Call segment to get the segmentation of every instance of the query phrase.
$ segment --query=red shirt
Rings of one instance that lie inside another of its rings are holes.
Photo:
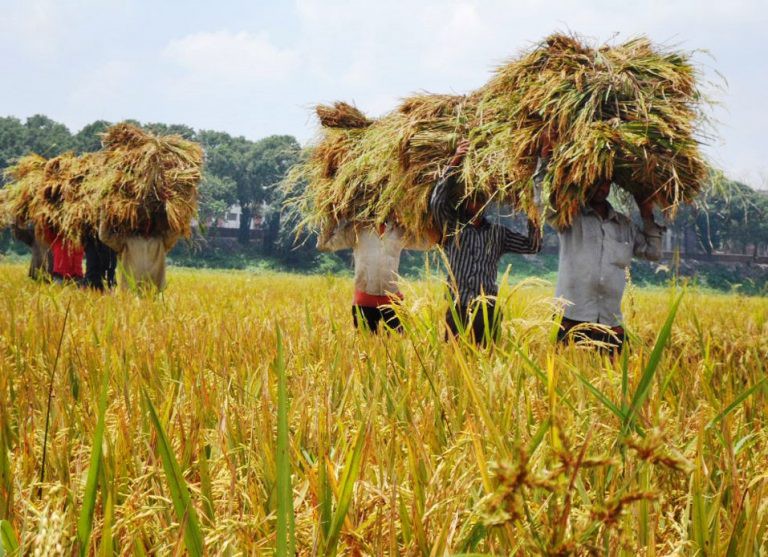
[[[50,229],[45,228],[45,238],[50,244],[53,257],[53,273],[67,279],[83,278],[82,264],[83,258],[83,249],[75,247],[68,243],[59,235],[55,235]]]

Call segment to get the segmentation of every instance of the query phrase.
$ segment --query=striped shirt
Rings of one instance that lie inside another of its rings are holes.
[[[478,224],[469,224],[470,218],[463,218],[459,211],[449,200],[449,192],[456,187],[456,174],[449,168],[440,179],[434,189],[430,201],[430,209],[434,222],[443,235],[442,247],[447,259],[454,298],[461,306],[468,307],[479,295],[496,296],[498,292],[497,278],[499,260],[504,253],[533,254],[541,250],[541,233],[539,227],[529,220],[527,236],[515,232],[504,226],[493,223],[481,216]]]

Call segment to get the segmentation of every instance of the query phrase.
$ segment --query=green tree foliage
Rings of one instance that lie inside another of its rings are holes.
[[[84,127],[72,137],[72,148],[79,154],[98,151],[101,147],[101,134],[113,124],[104,120],[98,120]]]
[[[248,168],[250,176],[250,204],[261,203],[264,230],[263,239],[264,252],[268,255],[276,255],[279,240],[283,197],[278,185],[283,179],[288,170],[298,161],[301,149],[297,141],[291,136],[270,136],[255,143],[249,157]]]
[[[236,184],[232,179],[226,176],[220,176],[206,169],[203,175],[203,179],[200,184],[199,191],[199,218],[200,222],[205,224],[214,223],[225,216],[228,208],[236,202]]]
[[[26,119],[24,126],[26,133],[26,145],[29,150],[47,158],[56,156],[68,150],[72,149],[72,136],[67,127],[43,115],[36,115]]]
[[[768,193],[754,189],[743,183],[716,176],[713,180],[713,184],[693,205],[682,208],[673,224],[673,229],[692,239],[686,248],[697,247],[710,254],[716,251],[743,253],[755,254],[761,249],[768,245]]]

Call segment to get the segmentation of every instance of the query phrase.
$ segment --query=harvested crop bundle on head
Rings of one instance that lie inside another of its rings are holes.
[[[103,135],[104,157],[103,175],[99,179],[104,189],[101,201],[101,218],[106,219],[109,228],[122,234],[157,234],[170,231],[186,237],[191,236],[191,223],[197,214],[198,185],[201,179],[203,155],[201,146],[176,135],[156,136],[129,124],[119,124],[112,127]]]
[[[90,161],[85,158],[80,158],[71,153],[65,153],[49,160],[44,167],[43,176],[43,185],[36,192],[30,203],[29,212],[31,218],[39,228],[47,228],[57,235],[62,235],[71,243],[77,245],[81,243],[82,235],[82,223],[78,222],[76,228],[71,227],[74,223],[68,221],[66,214],[71,205],[82,202],[82,185],[90,170],[89,165]]]
[[[688,53],[664,50],[641,36],[616,46],[591,47],[574,37],[558,34],[549,37],[521,58],[501,68],[483,91],[477,115],[483,119],[472,132],[472,146],[463,171],[468,180],[478,179],[473,167],[490,170],[489,178],[508,177],[514,188],[521,188],[532,174],[539,154],[551,142],[553,149],[545,178],[560,225],[568,224],[599,181],[610,180],[639,198],[648,199],[671,213],[683,202],[690,202],[700,190],[707,175],[707,168],[699,149],[704,99],[697,87],[697,72]]]
[[[461,96],[423,94],[409,98],[395,111],[365,127],[329,127],[326,123],[342,121],[340,117],[327,117],[328,107],[320,106],[317,110],[323,127],[320,138],[303,162],[292,170],[286,182],[289,193],[298,183],[305,182],[306,190],[289,202],[304,215],[300,226],[318,229],[332,227],[342,219],[370,225],[379,224],[394,216],[411,232],[421,234],[431,226],[427,213],[429,195],[432,186],[459,139],[466,133],[468,98]],[[338,102],[335,106],[349,106]]]
[[[349,127],[344,127],[346,105],[337,102],[338,114],[330,107],[317,107],[323,127],[319,140],[306,160],[289,175],[288,189],[302,180],[307,185],[302,194],[290,201],[303,212],[302,226],[321,228],[342,219],[379,224],[396,212],[407,229],[417,233],[431,226],[427,208],[431,189],[448,162],[460,138],[469,138],[470,148],[459,169],[464,190],[452,193],[456,203],[467,198],[494,200],[538,218],[530,183],[538,158],[548,143],[555,147],[544,179],[560,224],[568,224],[598,181],[607,179],[671,212],[681,203],[693,200],[708,172],[698,147],[703,99],[696,85],[697,74],[688,53],[666,52],[642,37],[614,47],[593,48],[568,35],[553,35],[519,58],[498,69],[488,84],[467,96],[421,94],[405,99],[397,109],[365,127],[352,126],[365,117],[346,117]]]
[[[17,222],[23,224],[31,220],[30,205],[38,190],[43,187],[44,175],[44,168],[46,164],[46,159],[36,154],[29,154],[19,159],[16,163],[5,170],[5,178],[8,182],[6,186],[0,190],[0,217],[2,224],[8,226]]]

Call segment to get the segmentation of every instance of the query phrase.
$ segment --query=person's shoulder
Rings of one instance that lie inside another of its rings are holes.
[[[633,226],[633,222],[631,218],[627,215],[621,212],[615,211],[615,215],[616,220],[621,226],[625,227],[629,227]]]

